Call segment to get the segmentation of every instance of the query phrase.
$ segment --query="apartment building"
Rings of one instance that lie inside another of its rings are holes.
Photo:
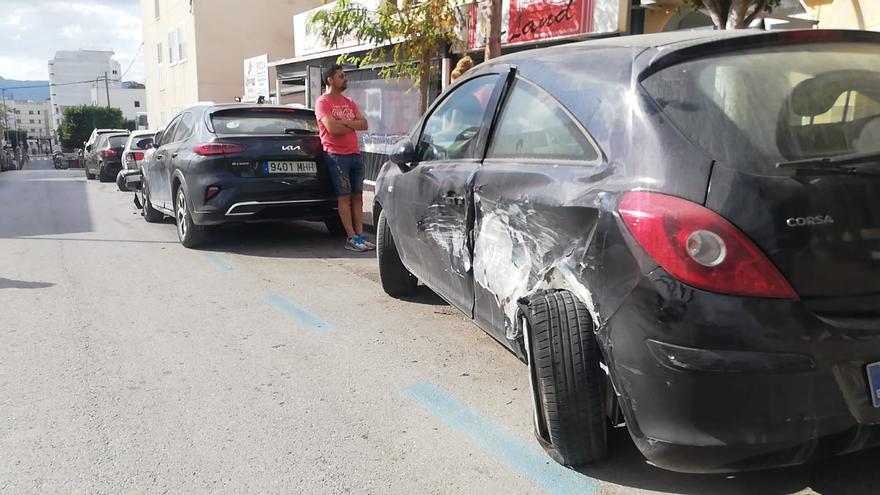
[[[39,101],[18,101],[20,100],[11,101],[7,100],[8,113],[7,124],[10,129],[16,129],[27,132],[29,139],[42,139],[49,138],[52,134],[52,127],[51,104],[49,100]],[[13,113],[15,117],[14,123],[12,117]]]
[[[107,88],[103,87],[97,88],[92,88],[90,96],[92,105],[103,107],[108,105],[108,95],[109,97],[109,106],[120,109],[125,119],[130,120],[136,120],[139,113],[143,113],[147,112],[146,99],[146,89],[142,88],[130,88],[126,87],[116,88]]]
[[[115,54],[111,51],[77,50],[75,51],[58,51],[53,59],[48,62],[52,119],[52,128],[57,130],[60,126],[64,109],[69,106],[86,105],[91,104],[91,90],[96,87],[104,88],[104,78],[106,73],[108,87],[119,88],[120,84],[119,80],[121,75],[120,64],[111,57]]]
[[[182,109],[199,101],[229,102],[244,93],[243,59],[266,54],[270,60],[293,56],[293,41],[291,27],[293,15],[321,4],[321,0],[263,0],[259,2],[242,2],[238,0],[140,0],[143,29],[148,117],[152,127],[162,128]]]

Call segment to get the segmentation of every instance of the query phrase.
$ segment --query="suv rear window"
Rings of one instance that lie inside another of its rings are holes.
[[[272,134],[284,134],[286,129],[294,129],[305,132],[318,133],[318,128],[314,113],[280,109],[236,109],[219,111],[212,114],[211,118],[214,129],[218,135],[241,134],[255,135]]]
[[[119,147],[124,147],[129,137],[125,135],[119,135],[117,136],[110,136],[108,142],[109,140],[108,146],[112,148]]]
[[[775,48],[762,48],[693,60],[664,69],[644,80],[641,84],[683,133],[717,159],[730,166],[766,174],[774,173],[776,162],[853,153],[880,152],[880,51],[878,45],[865,43],[822,43]]]

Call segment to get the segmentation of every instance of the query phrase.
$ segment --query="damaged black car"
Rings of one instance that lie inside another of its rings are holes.
[[[779,32],[681,32],[598,40],[512,54],[477,66],[441,95],[379,173],[374,207],[380,277],[385,292],[401,298],[411,294],[420,280],[528,364],[537,438],[554,460],[572,466],[599,461],[606,455],[608,428],[625,425],[642,454],[655,465],[683,472],[723,472],[791,465],[880,445],[880,166],[880,33],[812,30]]]

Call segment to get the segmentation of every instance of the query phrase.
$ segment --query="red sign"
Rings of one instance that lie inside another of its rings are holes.
[[[593,13],[596,0],[502,0],[508,3],[502,7],[503,25],[506,29],[502,33],[502,44],[507,45],[591,33],[593,29]],[[488,2],[482,1],[477,5],[471,5],[469,10],[470,22],[468,33],[468,45],[471,50],[485,45],[484,32],[487,28]]]

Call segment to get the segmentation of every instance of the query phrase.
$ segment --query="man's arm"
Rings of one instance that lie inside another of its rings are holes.
[[[368,130],[368,122],[358,110],[357,117],[353,120],[343,121],[346,126],[355,131],[363,131]]]
[[[353,132],[353,129],[347,125],[345,121],[341,121],[334,118],[328,115],[321,118],[322,123],[330,134],[335,135],[343,135],[348,133]],[[353,122],[352,120],[347,122]]]

